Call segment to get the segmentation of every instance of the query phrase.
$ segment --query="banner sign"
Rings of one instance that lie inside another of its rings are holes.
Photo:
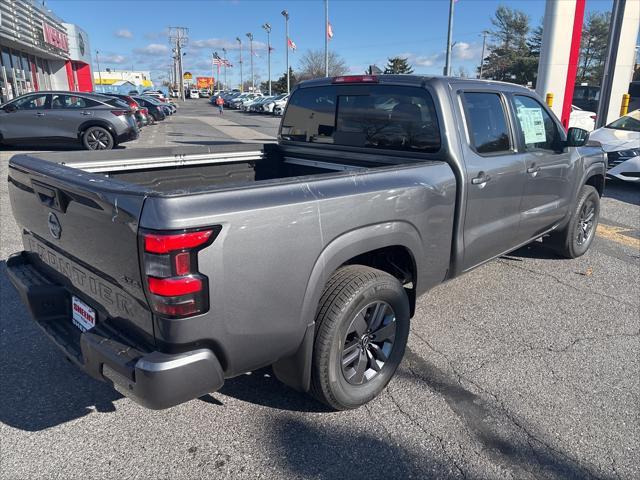
[[[44,22],[42,24],[44,40],[47,44],[51,45],[66,52],[69,52],[69,47],[67,34],[56,29],[50,25]]]
[[[214,81],[213,77],[198,77],[196,78],[197,82],[197,88],[200,89],[211,89],[214,83]]]

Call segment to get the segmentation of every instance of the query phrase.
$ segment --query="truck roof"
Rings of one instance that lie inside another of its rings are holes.
[[[330,85],[334,83],[337,78],[352,78],[355,80],[345,82],[340,84],[356,84],[361,82],[356,79],[367,77],[369,78],[374,77],[376,82],[363,81],[362,83],[392,84],[404,84],[420,86],[426,83],[454,83],[458,85],[463,84],[472,87],[478,87],[487,88],[487,86],[494,86],[499,90],[516,90],[530,92],[532,91],[527,87],[507,82],[454,77],[440,76],[435,75],[429,76],[425,75],[387,74],[381,75],[347,75],[339,77],[327,77],[303,81],[298,84],[295,88],[301,88]]]

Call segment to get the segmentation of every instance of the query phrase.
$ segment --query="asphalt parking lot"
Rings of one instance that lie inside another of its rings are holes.
[[[266,368],[229,380],[219,392],[164,411],[145,410],[102,383],[90,379],[67,362],[30,319],[7,278],[4,265],[8,255],[21,249],[18,227],[12,219],[5,180],[0,181],[0,288],[0,479],[53,478],[318,478],[466,478],[470,479],[587,478],[620,479],[640,478],[640,187],[610,181],[602,203],[601,226],[593,246],[585,256],[573,261],[558,258],[538,242],[435,289],[418,301],[405,361],[383,394],[365,407],[350,412],[329,412],[311,398],[282,386]],[[123,145],[126,150],[163,145],[212,144],[231,141],[272,141],[280,119],[228,111],[221,117],[203,100],[189,101],[165,122],[144,129],[139,140]],[[8,158],[20,150],[0,151],[0,178],[6,179]]]

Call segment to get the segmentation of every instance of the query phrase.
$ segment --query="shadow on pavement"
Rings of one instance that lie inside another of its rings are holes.
[[[29,431],[40,431],[85,416],[95,409],[100,412],[116,411],[113,402],[123,397],[108,384],[92,379],[66,360],[63,355],[32,320],[20,301],[6,274],[6,262],[2,261],[0,265],[0,332],[0,350],[2,354],[0,358],[0,422],[14,428]]]
[[[350,478],[355,479],[387,479],[430,478],[445,479],[462,477],[452,473],[450,466],[429,457],[427,451],[423,450],[419,455],[404,448],[385,435],[376,435],[376,432],[364,433],[359,430],[346,428],[335,428],[331,430],[319,427],[317,422],[305,422],[296,418],[280,419],[272,426],[274,441],[272,457],[291,473],[293,478],[311,478],[323,480],[330,480]]]
[[[612,198],[622,202],[628,203],[636,206],[640,206],[640,183],[636,183],[626,182],[615,179],[607,179],[607,182],[605,186],[604,197],[608,198]]]
[[[327,412],[331,411],[328,407],[314,399],[308,394],[296,391],[284,385],[275,378],[270,368],[264,368],[241,376],[226,380],[224,386],[220,389],[219,393],[244,401],[276,409],[303,412]]]
[[[535,478],[563,478],[580,479],[596,477],[601,478],[559,449],[546,441],[545,435],[541,435],[517,415],[506,410],[503,403],[490,393],[485,392],[495,400],[488,400],[464,388],[461,382],[465,380],[443,371],[407,347],[403,368],[399,369],[397,375],[425,384],[428,388],[442,396],[450,408],[464,423],[470,435],[482,444],[482,450],[494,463],[510,470],[514,478],[529,478],[533,472]]]

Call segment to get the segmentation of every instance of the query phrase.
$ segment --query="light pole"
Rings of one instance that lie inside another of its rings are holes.
[[[329,39],[329,13],[328,0],[325,0],[325,58],[325,77],[329,77],[329,51],[328,47]]]
[[[243,64],[242,57],[242,42],[240,38],[236,36],[236,41],[238,42],[239,46],[240,58],[239,56],[240,72],[240,81],[241,79],[240,86],[240,91],[243,92],[243,67],[242,62]]]
[[[224,48],[221,50],[223,51],[224,59],[224,88],[222,89],[226,90],[228,89],[227,78],[227,50],[228,49]]]
[[[481,57],[481,61],[479,71],[479,79],[482,79],[483,71],[484,59],[486,43],[486,38],[489,32],[487,31],[483,31],[481,35],[483,36],[483,40]]]
[[[273,95],[272,94],[271,73],[271,49],[270,40],[271,26],[269,23],[265,23],[262,27],[267,33],[268,59],[268,86],[269,96]]]
[[[450,0],[449,13],[448,34],[447,38],[446,61],[444,71],[444,76],[451,76],[451,66],[452,42],[453,21],[454,9],[454,4],[456,0]]]
[[[102,87],[101,71],[99,61],[99,52],[100,51],[96,50],[96,59],[98,68],[99,82]]]
[[[289,14],[287,10],[283,10],[281,13],[285,19],[285,31],[286,37],[285,41],[286,63],[287,87],[287,93],[290,94],[290,84],[289,61],[289,28],[288,24],[289,20]]]
[[[246,35],[250,42],[250,59],[251,79],[252,91],[255,92],[255,81],[253,63],[253,34],[251,33],[247,33]]]

